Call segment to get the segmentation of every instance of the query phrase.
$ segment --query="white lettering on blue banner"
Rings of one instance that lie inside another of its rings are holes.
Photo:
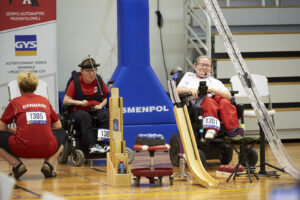
[[[161,112],[169,112],[169,110],[166,105],[161,105],[163,106],[145,106],[129,107],[123,107],[123,113],[144,113]]]

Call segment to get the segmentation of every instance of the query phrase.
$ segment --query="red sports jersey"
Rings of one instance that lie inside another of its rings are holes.
[[[84,94],[89,97],[93,97],[98,91],[97,82],[96,78],[92,83],[88,84],[86,84],[83,80],[81,73],[79,76],[79,79],[81,87],[83,94]],[[76,96],[76,91],[74,83],[74,81],[72,80],[67,89],[65,94],[68,96],[73,98],[74,100]],[[94,100],[88,100],[88,106],[86,107],[81,106],[77,106],[76,105],[75,110],[81,110],[90,111],[91,106],[93,105],[95,106],[101,103],[101,102]],[[104,82],[102,80],[103,95],[103,99],[107,98],[107,90],[108,90]]]
[[[52,133],[51,124],[55,122],[59,119],[56,113],[47,99],[41,96],[29,93],[22,96],[15,98],[11,101],[2,115],[1,120],[7,124],[12,123],[14,119],[16,119],[17,131],[9,139],[9,145],[13,152],[17,155],[21,157],[28,158],[46,158],[52,156],[56,152],[58,147],[58,143],[56,137]]]

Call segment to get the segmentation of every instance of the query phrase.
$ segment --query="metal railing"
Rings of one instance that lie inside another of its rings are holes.
[[[203,0],[184,0],[184,14],[185,20],[184,18],[185,42],[186,47],[185,50],[185,62],[184,70],[187,71],[189,70],[189,67],[193,68],[193,60],[198,56],[202,55],[206,55],[211,56],[211,22],[210,18],[205,9],[203,9]],[[202,34],[204,36],[199,36]]]
[[[250,6],[254,6],[252,5],[265,7],[268,6],[273,6],[277,7],[282,6],[300,6],[300,1],[298,0],[255,0],[257,1],[251,0],[253,1],[249,0],[245,1],[246,0],[236,1],[233,3],[233,1],[231,0],[218,0],[218,2],[220,5],[221,6],[231,7],[238,6],[246,6],[244,7]]]
[[[278,7],[279,5],[279,0],[274,0],[273,4],[274,2],[274,6]],[[229,7],[231,6],[231,0],[226,0],[226,6]],[[261,0],[261,6],[264,7],[266,6],[266,1],[265,0]],[[245,6],[247,6],[246,3]]]

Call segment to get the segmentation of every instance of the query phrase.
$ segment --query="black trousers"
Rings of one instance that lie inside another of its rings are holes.
[[[95,144],[96,142],[96,135],[94,135],[93,130],[93,122],[92,115],[88,112],[82,110],[79,110],[75,111],[70,114],[70,118],[75,119],[75,129],[79,131],[80,131],[81,135],[80,144],[82,146],[87,150],[89,146]],[[109,129],[109,115],[108,110],[98,110],[97,113],[97,122],[96,126],[99,128],[105,128]]]

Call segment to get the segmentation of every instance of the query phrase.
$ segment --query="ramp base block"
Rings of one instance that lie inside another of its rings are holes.
[[[129,187],[131,184],[131,173],[128,173],[128,169],[126,174],[118,174],[116,171],[110,156],[108,152],[107,154],[107,182],[109,185],[123,187]]]

